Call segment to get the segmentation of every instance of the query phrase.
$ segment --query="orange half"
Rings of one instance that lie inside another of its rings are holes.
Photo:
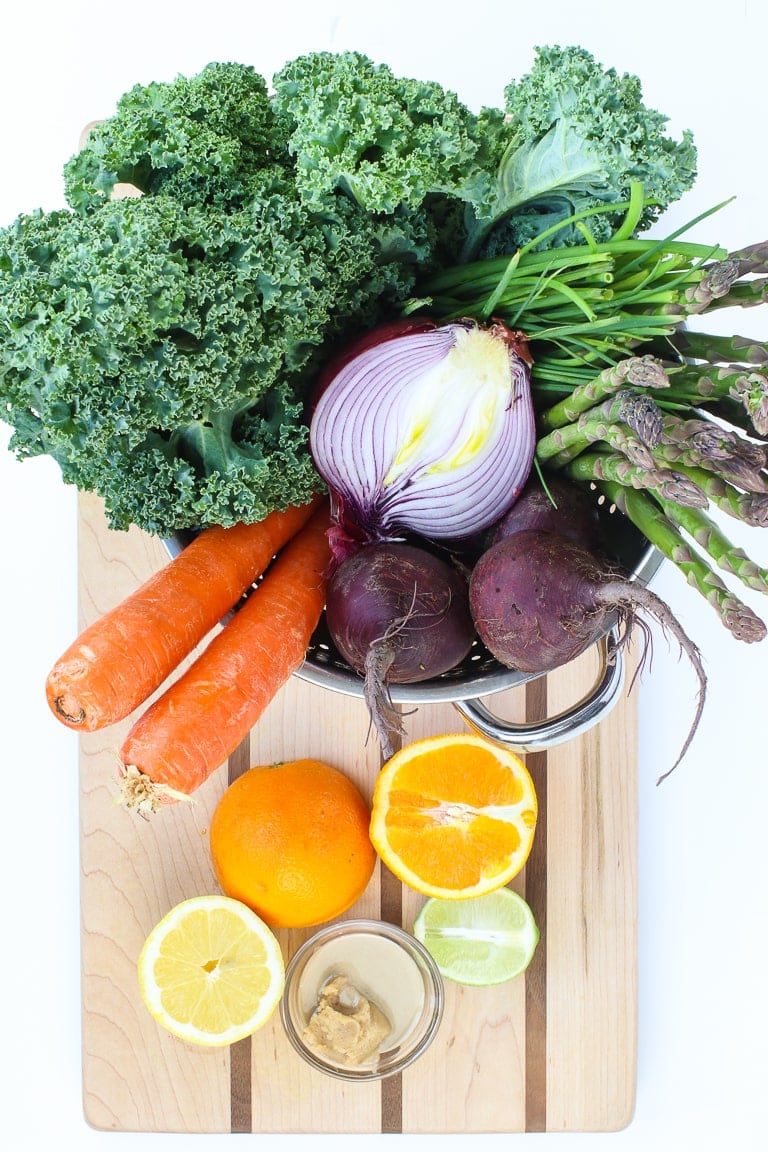
[[[515,754],[476,735],[466,733],[429,737],[412,742],[388,760],[378,777],[373,796],[370,837],[381,859],[403,883],[425,895],[446,899],[464,899],[486,894],[508,883],[523,867],[531,850],[539,808],[533,782],[524,762]]]

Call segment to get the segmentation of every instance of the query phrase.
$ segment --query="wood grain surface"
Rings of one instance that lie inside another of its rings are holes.
[[[539,795],[540,815],[532,856],[513,886],[532,903],[542,938],[526,975],[496,988],[474,989],[446,983],[446,1010],[436,1040],[423,1058],[400,1075],[369,1086],[336,1081],[308,1068],[290,1046],[277,1013],[259,1033],[227,1050],[199,1050],[165,1033],[148,1014],[137,990],[136,963],[144,938],[168,909],[183,898],[218,890],[208,856],[208,825],[213,808],[229,781],[250,765],[311,754],[347,771],[369,799],[381,761],[363,702],[291,678],[248,738],[195,796],[195,803],[169,806],[148,820],[117,805],[117,751],[132,720],[80,738],[83,1085],[85,1120],[98,1130],[182,1133],[466,1133],[542,1131],[609,1131],[625,1127],[634,1112],[637,1026],[637,717],[631,692],[597,728],[559,748],[527,757]],[[79,575],[81,627],[103,613],[168,560],[160,542],[137,531],[108,530],[98,499],[80,497]],[[521,719],[559,711],[582,695],[595,675],[589,655],[560,672],[498,696],[492,703],[497,713]],[[424,900],[379,866],[366,892],[346,917],[377,917],[410,927]],[[453,706],[422,706],[407,717],[407,738],[465,729]],[[313,930],[278,930],[286,961]]]

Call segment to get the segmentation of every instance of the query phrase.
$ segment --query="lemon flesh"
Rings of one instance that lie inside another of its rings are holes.
[[[278,1004],[284,985],[284,959],[277,939],[262,919],[240,902],[224,896],[205,896],[188,899],[175,906],[148,934],[137,963],[140,992],[151,1015],[172,1034],[191,1043],[214,1046],[229,1045],[251,1034],[267,1022]]]

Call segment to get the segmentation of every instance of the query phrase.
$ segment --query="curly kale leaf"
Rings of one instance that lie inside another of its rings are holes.
[[[584,209],[627,200],[631,182],[640,182],[649,201],[640,219],[637,231],[647,229],[670,203],[680,198],[693,184],[696,174],[696,150],[689,130],[676,142],[666,134],[667,117],[643,104],[641,83],[637,77],[603,68],[583,47],[539,47],[531,72],[505,87],[505,121],[490,121],[493,148],[505,139],[492,200],[474,206],[475,220],[464,252],[477,252],[494,227],[504,226],[504,240],[495,239],[496,247],[511,250],[531,240],[545,229]],[[606,239],[620,223],[621,213],[604,213],[595,224],[597,240]],[[567,229],[547,242],[551,246],[579,241],[578,235]]]
[[[429,195],[447,195],[465,200],[483,198],[490,193],[492,178],[481,162],[483,147],[476,135],[476,118],[455,95],[435,82],[398,77],[387,65],[375,63],[361,52],[313,52],[287,63],[273,78],[275,109],[288,137],[288,148],[296,163],[296,183],[302,197],[310,204],[319,204],[331,193],[341,191],[370,213],[391,213],[401,206],[417,210]]]
[[[66,201],[77,211],[87,211],[101,205],[119,183],[129,184],[147,194],[164,193],[186,204],[218,204],[225,208],[241,205],[251,194],[251,186],[263,168],[289,165],[288,154],[273,115],[265,80],[252,67],[233,63],[211,63],[195,76],[135,86],[121,97],[111,118],[91,127],[86,146],[65,165],[64,176]]]
[[[324,212],[308,212],[288,183],[268,187],[238,210],[224,215],[214,206],[186,206],[164,194],[110,201],[84,216],[66,211],[22,217],[0,233],[0,414],[14,429],[10,447],[21,458],[47,452],[59,462],[64,480],[102,495],[113,527],[136,525],[160,535],[203,524],[261,519],[270,509],[305,500],[318,485],[307,445],[304,405],[320,357],[327,344],[377,320],[413,289],[412,267],[391,256],[411,243],[406,228],[398,241],[394,221],[384,230],[345,200]]]

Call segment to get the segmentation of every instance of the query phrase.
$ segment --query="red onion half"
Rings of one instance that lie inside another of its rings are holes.
[[[440,325],[427,321],[406,322],[375,331],[340,356],[326,371],[310,425],[310,445],[315,465],[331,491],[337,532],[359,543],[397,539],[409,531],[431,539],[457,539],[487,528],[511,507],[529,475],[535,448],[535,428],[530,386],[530,360],[524,338],[499,323],[484,327],[468,320]]]

